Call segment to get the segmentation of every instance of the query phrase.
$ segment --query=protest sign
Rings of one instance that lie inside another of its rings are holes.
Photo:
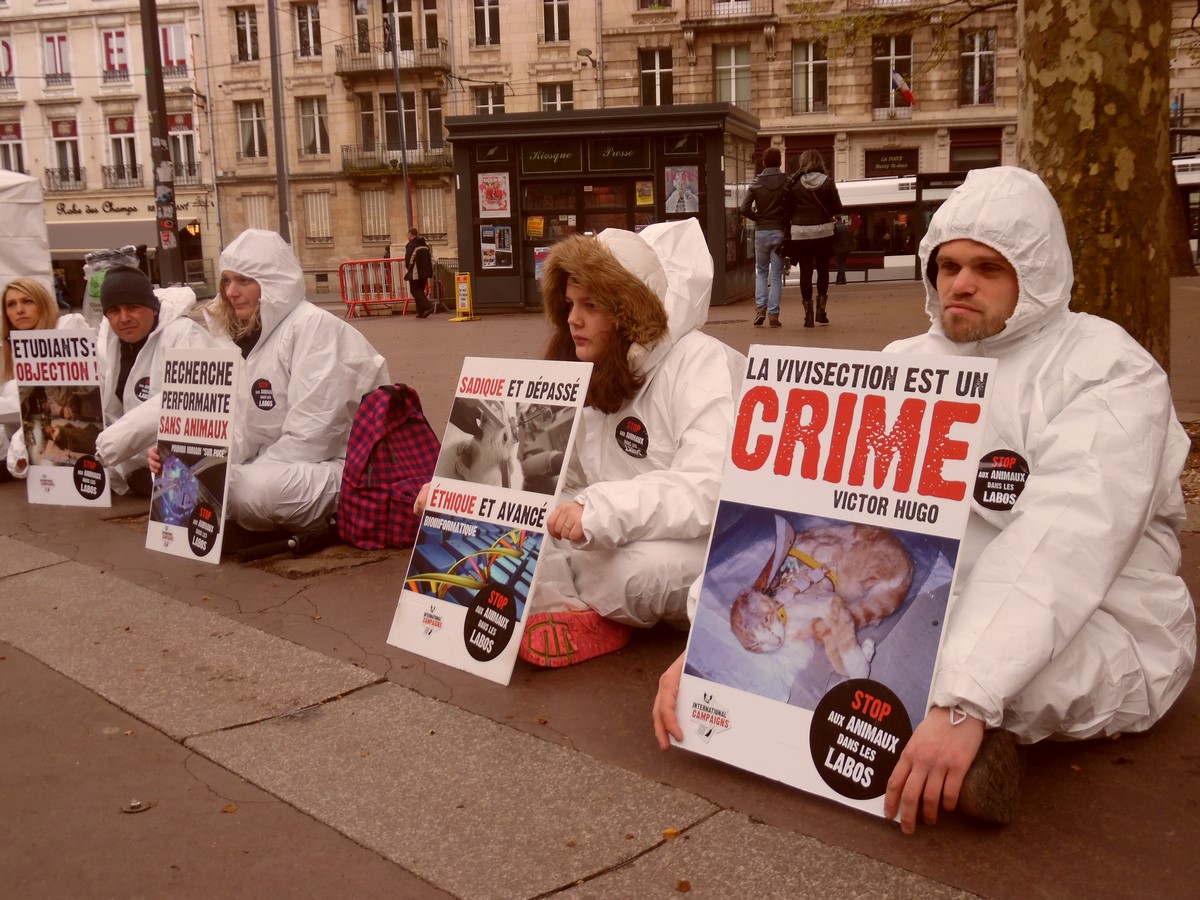
[[[228,483],[228,460],[239,370],[239,352],[236,348],[220,349],[173,348],[165,350],[162,390],[158,397],[160,409],[157,447],[162,466],[161,474],[154,480],[146,542],[148,549],[215,564],[220,562]]]
[[[13,331],[9,337],[21,411],[22,427],[29,460],[27,495],[30,503],[77,506],[111,506],[111,490],[104,470],[95,457],[97,438],[104,427],[95,332],[89,329]]]
[[[467,358],[464,364],[411,561],[388,638],[390,644],[507,685],[510,679],[526,620],[527,602],[537,578],[539,556],[547,537],[546,520],[561,490],[591,372],[591,363]]]
[[[684,734],[683,747],[881,816],[887,780],[908,739],[924,717],[957,557],[980,467],[981,443],[995,361],[754,345],[748,360],[711,543],[687,650],[677,709]]]

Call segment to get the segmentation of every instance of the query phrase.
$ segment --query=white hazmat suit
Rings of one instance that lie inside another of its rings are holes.
[[[631,272],[652,289],[667,312],[666,329],[649,347],[635,342],[628,355],[633,368],[646,376],[642,388],[613,414],[591,407],[584,408],[562,499],[581,502],[584,538],[572,545],[553,542],[533,603],[536,612],[550,611],[562,601],[569,607],[584,604],[608,619],[646,628],[663,619],[685,626],[687,590],[702,571],[715,513],[723,466],[733,422],[735,395],[745,368],[745,357],[699,329],[707,320],[712,284],[712,261],[699,223],[689,220],[648,226],[638,234],[614,229],[601,232],[594,242],[577,243],[578,257],[555,257],[565,271],[585,285],[592,301],[609,311],[617,325],[632,336],[661,330],[648,324],[620,286]],[[605,277],[612,258],[601,249],[606,247],[626,271]]]
[[[338,318],[306,301],[303,271],[287,244],[274,232],[248,229],[231,242],[220,255],[220,269],[254,279],[260,286],[261,335],[245,357],[235,418],[228,498],[229,515],[250,531],[280,527],[298,533],[318,529],[335,510],[352,420],[364,394],[390,381],[386,362],[360,333]],[[206,308],[212,333],[225,338],[219,323]]]
[[[926,273],[939,245],[963,238],[998,250],[1017,270],[1018,302],[1003,331],[974,343],[952,343],[942,332],[938,291],[927,279],[927,310],[933,324],[928,334],[892,343],[888,351],[981,356],[998,360],[983,450],[1023,461],[1029,472],[1011,505],[974,501],[964,541],[930,704],[962,710],[1029,743],[1045,738],[1081,738],[1148,729],[1171,706],[1193,671],[1196,643],[1194,606],[1181,577],[1178,534],[1185,512],[1178,478],[1190,443],[1176,419],[1165,372],[1123,329],[1107,320],[1068,311],[1073,274],[1069,245],[1057,205],[1041,181],[1030,172],[1008,167],[973,171],[934,216],[919,251]]]
[[[101,400],[106,427],[97,440],[97,453],[106,464],[113,491],[123,494],[128,490],[126,478],[134,469],[147,467],[145,452],[156,443],[160,410],[158,395],[161,393],[166,349],[212,346],[216,344],[202,326],[187,317],[197,303],[194,291],[187,287],[169,287],[154,290],[160,304],[157,322],[129,371],[122,396],[115,395],[120,366],[120,340],[105,317],[101,322],[98,335],[98,357],[101,375]]]

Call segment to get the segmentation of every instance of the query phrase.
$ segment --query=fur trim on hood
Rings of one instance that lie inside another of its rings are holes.
[[[618,329],[634,343],[649,347],[661,340],[667,333],[667,315],[663,302],[666,290],[666,276],[656,254],[644,240],[634,233],[610,229],[602,233],[604,240],[583,236],[573,236],[556,243],[547,258],[542,274],[541,287],[546,317],[553,324],[565,319],[567,278],[574,278],[598,307],[609,313]]]

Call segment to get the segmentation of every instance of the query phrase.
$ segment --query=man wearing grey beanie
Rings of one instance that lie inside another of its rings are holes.
[[[149,496],[152,486],[145,453],[157,438],[157,396],[161,388],[166,348],[213,346],[213,341],[203,328],[187,316],[197,302],[192,288],[178,287],[155,290],[142,270],[128,266],[114,266],[106,271],[99,292],[104,319],[99,328],[98,353],[101,376],[101,395],[106,427],[97,442],[97,455],[108,468],[113,490],[123,494],[130,490]],[[148,407],[135,416],[126,415],[144,404]]]

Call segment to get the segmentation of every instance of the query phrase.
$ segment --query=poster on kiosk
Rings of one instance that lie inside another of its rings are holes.
[[[465,359],[413,552],[388,639],[390,644],[505,685],[509,683],[528,616],[528,600],[539,574],[539,561],[550,540],[545,523],[561,492],[592,370],[591,363],[469,358]]]
[[[980,447],[996,363],[969,357],[935,357],[758,345],[751,347],[698,604],[689,638],[676,712],[684,733],[682,747],[880,816],[888,778],[916,725],[924,718],[958,553],[973,499],[994,494],[1000,504],[1017,493],[1024,476]]]
[[[157,447],[163,471],[154,480],[145,547],[176,556],[215,564],[220,563],[228,486],[228,461],[232,437],[234,405],[240,373],[240,353],[236,348],[208,349],[174,348],[165,350]]]
[[[97,438],[104,427],[95,332],[90,329],[13,331],[9,337],[21,413],[22,430],[29,462],[27,493],[29,503],[74,506],[111,506],[111,492],[106,473],[95,457]]]

